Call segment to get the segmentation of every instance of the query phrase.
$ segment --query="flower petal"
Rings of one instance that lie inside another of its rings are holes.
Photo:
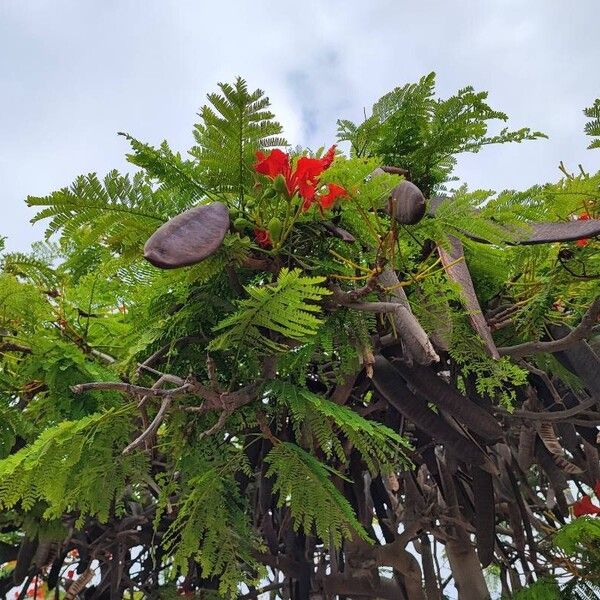
[[[321,160],[323,166],[323,170],[325,170],[329,168],[333,162],[335,155],[336,145],[332,145],[329,150],[325,153]]]
[[[321,196],[318,201],[320,206],[324,209],[328,209],[332,207],[336,199],[341,197],[348,196],[348,193],[346,189],[336,184],[328,184],[328,193]]]
[[[573,511],[574,515],[578,518],[585,515],[593,515],[600,514],[600,508],[593,504],[590,497],[585,494],[582,498],[573,504]]]
[[[278,175],[289,176],[291,167],[290,166],[289,155],[278,149],[273,149],[267,157],[260,151],[256,152],[256,162],[254,166],[255,170],[259,173],[267,176],[273,179]]]
[[[254,235],[257,243],[261,246],[267,248],[272,246],[272,241],[269,233],[266,229],[256,228],[254,230]]]

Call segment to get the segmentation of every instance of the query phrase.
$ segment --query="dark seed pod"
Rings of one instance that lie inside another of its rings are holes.
[[[517,240],[515,244],[529,245],[556,242],[565,242],[588,238],[600,235],[600,220],[594,219],[584,220],[560,222],[550,222],[530,223],[531,231],[525,239]]]
[[[492,475],[488,472],[475,467],[472,469],[473,483],[474,515],[474,522],[476,533],[476,539],[477,553],[482,566],[485,568],[491,563],[494,557],[495,529],[495,500]]]
[[[216,202],[211,204],[195,207],[178,215],[161,226],[147,241],[144,248],[144,257],[152,264],[157,267],[167,269],[191,265],[201,261],[215,252],[221,245],[230,223],[227,207],[223,203]]]
[[[419,188],[411,182],[404,180],[393,189],[390,196],[391,212],[397,221],[403,224],[411,225],[417,223],[423,218],[426,208],[426,203],[423,194]]]

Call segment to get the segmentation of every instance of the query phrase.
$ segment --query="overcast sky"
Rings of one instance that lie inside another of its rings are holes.
[[[438,94],[444,98],[467,84],[490,92],[491,105],[509,114],[512,127],[528,126],[546,132],[551,139],[488,149],[460,160],[457,174],[472,187],[491,189],[520,188],[557,178],[560,159],[574,169],[579,162],[589,169],[598,169],[600,151],[586,151],[582,110],[600,95],[600,38],[598,34],[598,0],[578,0],[568,3],[556,0],[421,1],[391,0],[307,0],[292,2],[225,0],[0,0],[0,235],[8,236],[8,249],[24,249],[42,234],[28,223],[33,213],[23,204],[27,194],[44,195],[71,182],[77,174],[129,168],[123,158],[128,144],[115,132],[123,130],[154,144],[166,138],[174,148],[184,151],[191,145],[191,127],[207,93],[214,90],[217,81],[231,81],[238,74],[246,78],[251,88],[260,87],[268,93],[290,143],[314,147],[334,143],[336,118],[360,119],[364,109],[393,87],[412,81],[433,70],[438,74]]]

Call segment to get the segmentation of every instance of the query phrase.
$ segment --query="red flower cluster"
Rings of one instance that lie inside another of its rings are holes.
[[[585,247],[589,242],[589,238],[584,238],[576,240],[576,245],[580,247]],[[577,218],[577,220],[590,220],[590,217],[591,218],[589,214],[584,212],[580,214]]]
[[[593,504],[591,499],[589,495],[584,495],[580,500],[576,501],[573,505],[573,512],[574,516],[578,518],[585,515],[596,515],[600,514],[600,507]],[[596,497],[600,498],[600,481],[597,481],[594,487],[594,492]]]
[[[287,192],[291,198],[297,193],[303,200],[302,211],[308,210],[313,203],[317,203],[321,210],[331,208],[336,199],[347,195],[347,191],[341,186],[334,184],[329,184],[327,193],[318,196],[319,176],[332,164],[335,154],[335,146],[333,146],[320,158],[301,157],[293,170],[289,155],[278,149],[274,149],[267,155],[260,151],[256,153],[255,170],[273,180],[280,175],[284,178]]]

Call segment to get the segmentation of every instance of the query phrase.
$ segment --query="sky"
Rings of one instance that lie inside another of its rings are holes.
[[[305,0],[298,2],[226,0],[0,0],[0,236],[6,236],[8,250],[24,250],[43,235],[43,225],[33,226],[28,222],[35,212],[24,205],[27,195],[44,195],[70,184],[77,175],[92,172],[104,173],[113,168],[134,170],[126,161],[127,142],[116,133],[123,130],[153,145],[167,138],[173,148],[185,152],[192,142],[191,129],[207,93],[215,91],[217,82],[243,76],[251,87],[265,90],[291,144],[316,148],[334,143],[337,118],[359,121],[382,94],[435,70],[438,94],[444,99],[466,85],[489,91],[489,104],[509,114],[512,128],[527,126],[545,132],[551,139],[490,148],[460,158],[456,174],[472,188],[496,189],[519,188],[558,179],[560,160],[573,170],[580,162],[587,170],[597,170],[600,152],[587,150],[582,109],[600,95],[600,38],[597,33],[598,1],[518,0],[419,0]]]

